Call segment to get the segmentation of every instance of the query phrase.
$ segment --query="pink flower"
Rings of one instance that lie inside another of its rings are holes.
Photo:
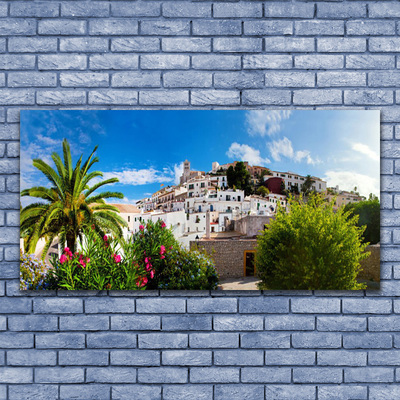
[[[160,254],[163,255],[164,254],[166,250],[164,245],[161,245],[160,248]]]
[[[148,272],[151,268],[151,265],[150,264],[146,264],[146,269]]]
[[[166,225],[164,221],[161,222],[161,227],[164,228],[166,227]]]
[[[80,259],[79,262],[83,269],[84,268],[86,267],[85,261],[84,263],[83,259]]]
[[[103,240],[105,241],[109,240],[108,239],[107,235],[104,235]]]
[[[69,247],[65,247],[64,251],[65,253],[69,253],[70,251]]]
[[[147,264],[149,263],[149,259],[146,257],[144,261],[145,261],[146,265]]]
[[[151,270],[150,272],[150,276],[152,280],[154,277],[154,273],[155,275],[154,270]]]
[[[146,276],[145,278],[144,276],[143,281],[141,285],[141,287],[145,286],[148,282],[148,280]]]
[[[121,256],[119,255],[114,254],[113,257],[115,262],[117,263],[121,262]]]
[[[62,264],[69,261],[68,260],[68,259],[63,253],[60,258],[60,263]]]
[[[173,247],[174,246],[170,246],[169,249],[172,249]]]
[[[164,259],[166,257],[163,255],[161,255],[161,259]]]
[[[144,230],[144,226],[142,225],[140,225],[139,228],[142,232]]]

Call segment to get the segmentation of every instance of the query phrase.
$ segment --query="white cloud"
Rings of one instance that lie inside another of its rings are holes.
[[[104,179],[107,179],[115,177],[119,178],[119,183],[127,185],[134,185],[132,186],[158,183],[169,182],[173,180],[175,176],[157,170],[152,167],[148,169],[126,169],[121,171],[105,172],[104,175]]]
[[[246,112],[246,120],[248,127],[248,133],[251,135],[259,135],[263,136],[267,135],[270,136],[277,133],[281,130],[281,122],[289,118],[291,114],[291,110],[252,110]]]
[[[270,163],[270,160],[267,158],[262,158],[259,150],[255,149],[250,146],[245,144],[240,144],[235,142],[231,144],[231,145],[227,152],[227,156],[233,159],[243,161],[248,161],[252,165],[264,165]]]
[[[182,162],[178,164],[175,164],[174,167],[174,181],[175,185],[179,185],[180,182],[180,178],[183,173],[183,168],[184,163]]]
[[[273,159],[276,161],[281,161],[281,156],[291,159],[296,162],[301,162],[304,160],[308,164],[314,165],[322,162],[318,159],[315,159],[311,157],[310,151],[304,150],[294,151],[292,143],[286,136],[283,139],[272,141],[267,144],[269,150]]]
[[[350,191],[357,187],[357,191],[362,195],[368,197],[369,194],[372,193],[379,196],[380,192],[379,185],[379,179],[366,175],[350,171],[338,171],[330,170],[325,173],[325,177],[323,179],[327,181],[328,187],[333,187],[337,185],[339,186],[340,190],[345,190]]]
[[[375,161],[379,161],[380,157],[378,153],[379,152],[372,151],[370,147],[362,143],[353,143],[352,145],[352,149],[358,152],[363,154]]]

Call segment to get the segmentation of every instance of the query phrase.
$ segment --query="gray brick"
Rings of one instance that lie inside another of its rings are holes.
[[[382,317],[370,317],[368,322],[370,331],[399,331],[400,329],[400,316],[384,316]]]
[[[14,52],[19,53],[21,52],[38,53],[55,52],[57,49],[57,38],[50,38],[28,37],[10,37],[8,40],[8,48],[10,52]],[[29,56],[33,58],[35,56]]]
[[[192,55],[192,66],[194,69],[209,70],[239,70],[241,67],[241,61],[240,56],[228,55]]]
[[[358,383],[366,382],[370,383],[379,382],[388,383],[394,381],[394,374],[392,368],[368,367],[362,368],[346,368],[344,371],[344,378],[345,382]]]
[[[214,353],[214,365],[232,366],[257,365],[264,365],[264,355],[263,351],[259,350],[215,350]]]
[[[274,368],[258,367],[248,367],[246,368],[242,368],[241,373],[241,378],[242,382],[247,383],[291,383],[291,368],[280,368],[278,369]]]
[[[60,329],[66,331],[85,330],[89,331],[108,330],[109,328],[109,316],[81,315],[74,315],[72,316],[64,316],[60,317]],[[63,301],[68,300],[66,299],[62,299]]]
[[[22,2],[17,2],[12,2],[10,5],[10,16],[15,17],[55,17],[59,16],[59,3],[43,2],[37,2],[31,3]]]
[[[164,17],[186,18],[204,18],[211,17],[211,3],[192,3],[175,1],[173,2],[167,2],[162,5],[162,13]]]
[[[378,71],[374,72],[370,72],[368,75],[368,82],[369,86],[376,87],[389,87],[393,86],[394,87],[399,86],[400,82],[400,71]]]
[[[219,331],[233,331],[235,330],[246,331],[263,330],[263,318],[260,314],[260,316],[214,316],[214,330]]]
[[[169,52],[182,52],[182,49],[185,49],[186,52],[211,52],[211,39],[207,38],[162,38],[162,51]]]
[[[60,51],[67,52],[104,52],[108,51],[108,39],[102,38],[91,37],[89,38],[60,38]]]
[[[318,351],[317,356],[317,364],[325,366],[367,366],[367,353],[365,352],[354,351],[334,350],[328,350],[326,351]]]
[[[31,311],[32,303],[31,299],[27,298],[3,298],[0,302],[0,313],[4,314],[10,311],[11,309],[14,313],[21,314],[29,314]]]
[[[156,52],[160,50],[160,39],[156,38],[148,37],[134,37],[130,38],[116,38],[111,40],[111,50],[114,52]]]
[[[266,350],[265,355],[265,365],[274,365],[278,366],[285,365],[291,366],[292,365],[314,365],[316,361],[316,354],[314,351],[304,350]]]
[[[285,313],[289,312],[289,299],[281,298],[275,298],[258,297],[256,298],[243,298],[239,299],[239,312],[242,313]]]
[[[89,58],[89,64],[91,69],[98,70],[115,70],[134,69],[138,69],[138,56],[134,54],[130,55],[120,54],[100,54],[98,55],[91,55]]]
[[[59,353],[59,365],[86,365],[103,366],[108,365],[108,352],[103,350],[60,350]]]
[[[326,386],[318,385],[318,398],[322,400],[333,400],[339,398],[345,400],[356,399],[360,399],[367,400],[367,387],[362,386],[350,385],[340,386],[336,385]]]
[[[232,18],[251,17],[255,18],[262,17],[262,4],[254,3],[217,3],[214,4],[213,13],[214,18]]]
[[[347,35],[360,35],[358,36],[367,35],[395,35],[395,21],[371,20],[354,20],[352,21],[346,21],[346,29]]]
[[[343,68],[344,62],[344,56],[340,55],[323,55],[317,54],[319,55],[296,55],[294,60],[294,64],[296,68],[303,69],[338,69]]]
[[[391,230],[381,229],[381,236],[380,240],[381,244],[391,244],[392,242],[392,232]],[[400,239],[400,236],[397,238]],[[382,266],[381,267],[382,269]]]
[[[342,369],[338,368],[329,368],[293,368],[293,382],[296,383],[342,383]]]
[[[191,398],[195,398],[198,400],[206,400],[212,398],[213,394],[213,390],[212,386],[206,385],[189,385],[187,384],[183,386],[181,385],[165,385],[163,388],[163,400],[186,400]]]
[[[107,87],[109,84],[109,77],[108,73],[99,73],[87,72],[89,73],[81,72],[75,73],[74,71],[69,73],[60,73],[60,83],[62,87]],[[41,76],[46,73],[40,73]]]
[[[98,298],[93,298],[91,299],[85,299],[85,312],[88,313],[133,313],[135,310],[135,299],[131,299],[105,298],[100,299]]]
[[[191,104],[194,105],[240,105],[240,94],[234,91],[220,90],[191,90]]]
[[[28,385],[10,385],[9,390],[9,399],[12,400],[26,399],[45,400],[52,398],[58,398],[58,389],[57,385],[40,385],[30,384]]]
[[[260,52],[262,49],[262,38],[215,38],[213,41],[213,50],[216,52],[235,52],[233,53],[242,52]]]
[[[115,332],[101,332],[99,333],[93,333],[87,334],[87,347],[90,348],[136,348],[137,335],[135,333]]]
[[[177,35],[188,35],[190,32],[190,25],[189,21],[181,21],[177,20],[175,21],[163,20],[155,21],[145,20],[141,22],[141,29],[140,33],[143,35],[158,35],[162,36]]]
[[[5,85],[5,75],[4,73],[0,73],[0,87],[4,87]],[[0,110],[0,121],[3,122],[5,121],[5,111],[4,108],[1,112]]]
[[[259,90],[244,90],[242,94],[242,100],[243,104],[248,105],[260,105],[264,104],[271,105],[286,105],[290,104],[291,100],[291,92],[287,90]]]
[[[189,92],[185,90],[176,90],[174,91],[139,91],[139,104],[144,105],[189,105]],[[178,307],[175,311],[170,312],[181,312]],[[160,310],[156,310],[158,311],[153,312],[160,312]],[[142,312],[147,312],[146,310]],[[142,308],[145,309],[146,307]]]
[[[161,400],[161,386],[150,385],[140,385],[136,384],[134,385],[120,385],[112,387],[112,398],[119,400],[140,400],[145,398],[151,400]]]
[[[338,53],[347,52],[366,52],[366,39],[360,38],[317,38],[317,51],[322,52],[334,52]]]
[[[136,331],[141,330],[159,330],[161,326],[160,317],[158,316],[129,315],[128,315],[120,315],[116,316],[111,316],[111,330],[134,330]]]
[[[193,35],[202,36],[202,35],[209,36],[230,35],[228,36],[240,35],[242,31],[241,21],[231,20],[194,20],[193,23]]]
[[[110,353],[110,361],[111,365],[117,365],[140,366],[156,366],[160,365],[160,354],[158,351],[144,350],[112,350]]]
[[[38,33],[41,35],[82,35],[86,33],[86,25],[84,21],[73,20],[65,19],[49,20],[40,20],[38,23]]]
[[[244,35],[254,35],[258,36],[263,35],[293,35],[293,23],[290,21],[266,20],[261,21],[245,21],[243,27],[244,25]]]
[[[316,397],[316,390],[315,386],[310,386],[302,384],[303,385],[267,385],[265,390],[266,398],[288,400],[294,400],[300,398],[303,400],[314,400]],[[337,385],[334,386],[336,389]]]
[[[10,384],[15,383],[31,383],[33,380],[33,369],[24,367],[20,368],[16,368],[2,367],[0,370],[0,383],[6,383]]]
[[[53,350],[38,350],[34,349],[30,350],[25,349],[23,350],[12,350],[7,352],[7,364],[11,366],[56,366],[57,352]]]
[[[15,209],[19,208],[17,206],[18,200],[16,195],[14,194],[2,194],[0,197],[0,207],[10,209],[12,208]]]
[[[187,368],[161,367],[156,368],[155,367],[145,368],[146,369],[140,368],[138,370],[138,382],[143,383],[188,383],[188,372]]]
[[[308,36],[324,35],[328,36],[339,35],[344,35],[344,21],[331,21],[309,20],[303,21],[295,21],[295,32],[297,35]]]
[[[381,38],[377,37],[378,38],[370,38],[369,41],[369,50],[372,52],[394,52],[398,51],[400,44],[400,38],[393,38],[389,37],[385,38]]]
[[[364,298],[360,299],[342,299],[342,307],[343,313],[364,314],[390,314],[392,311],[392,304],[391,300],[377,299],[367,299]]]
[[[280,37],[264,38],[265,51],[270,52],[306,52],[311,52],[315,50],[315,42],[313,38],[302,38]]]
[[[20,18],[22,19],[15,18],[9,19],[0,20],[0,36],[28,35],[34,35],[36,31],[36,21],[33,19]]]
[[[84,383],[84,368],[76,367],[61,368],[59,367],[54,367],[52,368],[37,368],[35,371],[35,382],[40,383]]]
[[[390,334],[384,333],[360,333],[358,334],[345,334],[343,337],[343,347],[346,348],[364,349],[383,348],[392,348],[392,338]]]
[[[89,385],[60,385],[60,399],[65,400],[74,399],[85,399],[108,400],[110,397],[110,386],[106,385],[96,384]]]
[[[320,331],[365,331],[367,327],[367,322],[365,317],[336,316],[322,316],[317,318],[317,329]]]
[[[8,12],[8,4],[6,3],[1,3],[0,6],[0,16],[2,17],[6,17]]]
[[[179,72],[172,71],[163,73],[163,81],[164,87],[188,88],[197,87],[212,87],[212,74],[208,72],[192,71],[181,71]],[[160,78],[158,73],[158,83],[156,86],[160,86]]]
[[[388,194],[382,194],[381,197],[381,208],[384,209],[392,209],[393,207],[393,199],[392,195]]]
[[[11,331],[56,331],[58,328],[58,322],[57,317],[53,316],[44,316],[28,315],[23,316],[8,316],[8,329]]]
[[[175,365],[190,366],[206,366],[212,364],[212,351],[190,350],[168,350],[162,352],[162,365],[170,365],[177,366]]]
[[[328,104],[333,105],[342,104],[342,94],[340,90],[320,89],[309,89],[307,90],[298,90],[294,92],[293,99],[293,104],[302,105],[321,105]]]
[[[279,333],[259,332],[256,333],[247,333],[241,334],[241,347],[244,348],[290,348],[290,333]]]
[[[16,333],[4,332],[0,332],[0,337],[1,345],[2,349],[13,348],[11,349],[29,348],[33,348],[34,342],[34,338],[32,333]]]
[[[110,19],[103,19],[93,20],[89,21],[89,31],[90,35],[134,35],[138,34],[138,22],[133,19]]]
[[[371,3],[369,7],[369,17],[374,18],[389,18],[400,17],[400,5],[396,2],[389,2],[387,3]]]
[[[119,2],[111,4],[111,15],[118,17],[152,17],[160,15],[160,4],[155,2],[148,3],[146,2],[139,2],[135,3],[129,2]]]
[[[351,69],[393,69],[395,65],[395,61],[393,56],[389,55],[372,55],[346,55],[346,68]]]
[[[341,348],[341,334],[337,333],[313,332],[309,332],[305,333],[292,333],[292,346],[295,348]]]
[[[37,104],[44,105],[67,105],[86,104],[86,91],[68,90],[58,91],[54,90],[50,91],[41,91],[37,93]]]
[[[19,261],[20,254],[19,251],[19,247],[7,247],[5,250],[4,255],[4,259],[7,261]],[[10,281],[8,284],[8,288],[10,288]],[[19,285],[18,288],[19,290]]]
[[[16,242],[15,240],[18,236],[18,232],[19,228],[5,227],[0,229],[0,244],[12,244]],[[10,173],[10,169],[12,172],[17,172],[18,168],[16,164],[20,160],[0,160],[0,173]],[[2,273],[6,269],[6,265],[4,263],[2,266]],[[7,278],[7,274],[4,274],[3,278]],[[8,161],[6,165],[4,161]],[[12,171],[10,167],[14,168]]]
[[[366,4],[354,3],[346,3],[342,4],[328,3],[317,3],[317,17],[320,18],[345,19],[354,18],[362,18],[367,16]]]
[[[216,333],[212,332],[210,333],[194,333],[189,335],[189,346],[192,348],[210,348],[208,347],[217,348],[239,348],[239,333]]]
[[[292,330],[296,331],[313,330],[315,329],[315,317],[313,316],[287,315],[280,315],[278,316],[267,316],[265,319],[265,330]]]
[[[35,55],[6,55],[2,55],[0,59],[0,69],[7,70],[11,70],[15,69],[19,70],[21,69],[26,70],[33,69],[35,65]]]
[[[105,104],[103,105],[111,104],[120,105],[118,104],[125,105],[136,105],[138,101],[138,93],[133,91],[123,90],[113,90],[109,89],[107,90],[103,90],[91,91],[89,94],[89,104]]]
[[[191,368],[190,373],[190,381],[194,383],[239,383],[239,368],[215,367],[212,368]]]
[[[380,350],[378,351],[374,350],[368,352],[368,361],[369,365],[400,365],[400,351],[396,350]]]
[[[345,104],[352,105],[364,104],[367,105],[382,105],[393,104],[393,92],[390,90],[376,90],[367,89],[363,90],[344,90],[344,100]]]
[[[69,2],[61,4],[61,15],[64,17],[103,17],[109,15],[109,5],[104,2],[93,1],[91,2],[75,2],[71,3]]]
[[[55,73],[39,72],[10,72],[8,75],[8,86],[11,87],[57,87],[57,78]]]
[[[313,18],[314,14],[314,4],[310,3],[301,3],[295,4],[279,2],[267,2],[264,6],[264,16],[270,18]]]
[[[366,72],[352,72],[342,71],[338,72],[334,71],[330,71],[328,72],[317,72],[317,82],[318,86],[323,87],[331,87],[344,86],[342,87],[355,86],[357,87],[362,86],[366,86]]]
[[[185,315],[183,316],[162,316],[162,329],[165,331],[184,331],[197,330],[201,331],[206,330],[211,330],[212,326],[212,317],[210,316]]]
[[[264,385],[257,385],[241,384],[240,386],[236,385],[215,385],[215,400],[223,400],[228,399],[233,400],[256,399],[260,399],[264,397]]]
[[[309,299],[301,298],[292,299],[291,306],[292,312],[297,313],[340,313],[340,300],[332,298]]]
[[[189,69],[189,56],[185,55],[167,55],[161,54],[159,55],[142,55],[140,58],[140,65],[142,69]]]
[[[237,311],[237,300],[233,298],[200,298],[198,299],[188,299],[187,304],[187,311],[190,313],[233,313]]]
[[[74,69],[82,70],[86,68],[87,64],[87,57],[84,55],[79,55],[73,54],[69,55],[63,54],[58,54],[54,55],[38,55],[38,69],[41,70],[76,70]]]
[[[87,368],[86,377],[86,382],[91,383],[136,383],[136,370],[131,368],[126,368],[110,367],[108,368]]]
[[[188,344],[188,334],[172,333],[150,333],[148,334],[139,334],[138,337],[139,348],[149,349],[174,348],[186,348]]]
[[[315,74],[307,72],[278,72],[268,71],[265,75],[265,86],[268,87],[315,87]]]
[[[371,386],[369,399],[372,400],[385,400],[391,398],[395,398],[399,396],[400,394],[400,386],[396,386],[390,385],[386,386],[382,385],[379,385],[375,386]]]

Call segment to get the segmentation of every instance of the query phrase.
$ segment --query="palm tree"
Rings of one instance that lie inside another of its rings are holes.
[[[304,194],[307,195],[310,193],[313,182],[314,184],[315,182],[310,175],[307,175],[301,189]]]
[[[127,226],[126,222],[117,214],[119,210],[115,207],[105,203],[106,198],[124,198],[122,193],[110,191],[94,194],[96,190],[105,185],[118,182],[117,177],[104,180],[89,186],[89,182],[96,178],[102,177],[103,173],[99,171],[88,172],[99,159],[93,156],[97,149],[97,145],[86,161],[82,164],[82,154],[73,169],[69,143],[65,138],[62,143],[64,161],[55,151],[51,156],[56,168],[56,170],[40,159],[33,159],[33,165],[44,174],[51,184],[51,188],[39,186],[21,191],[21,196],[31,196],[45,201],[43,202],[34,202],[21,210],[21,236],[25,238],[25,251],[33,254],[39,239],[44,238],[46,242],[43,252],[42,258],[44,258],[54,239],[59,237],[59,243],[63,245],[67,244],[71,251],[75,251],[77,237],[81,237],[83,229],[90,227],[103,234],[109,231],[120,238],[122,234],[122,226]]]

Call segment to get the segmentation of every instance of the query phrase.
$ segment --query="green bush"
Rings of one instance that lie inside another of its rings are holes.
[[[364,229],[357,226],[357,216],[351,216],[342,209],[334,212],[332,203],[326,203],[320,195],[311,194],[306,204],[301,197],[298,201],[289,198],[290,210],[287,214],[283,208],[279,208],[276,217],[267,227],[263,234],[259,236],[256,255],[256,263],[257,273],[262,282],[260,288],[265,289],[288,290],[353,290],[365,288],[365,285],[357,283],[356,277],[360,271],[360,260],[368,257],[370,253],[365,253],[366,244],[362,244],[362,234]]]
[[[356,203],[347,204],[344,208],[345,211],[349,211],[353,214],[359,217],[357,222],[358,226],[366,226],[365,230],[363,234],[363,239],[365,243],[374,244],[378,243],[380,240],[380,204],[379,199],[375,197],[365,201],[361,201]]]
[[[40,290],[47,289],[48,285],[46,281],[46,276],[48,272],[48,266],[41,260],[35,258],[34,255],[31,255],[24,253],[20,249],[20,290]]]
[[[171,230],[166,228],[165,223],[160,220],[156,222],[149,221],[145,226],[140,226],[139,232],[135,233],[129,241],[132,251],[136,254],[138,263],[142,268],[146,269],[149,264],[154,271],[154,277],[148,281],[147,289],[172,289],[176,290],[185,289],[198,290],[215,289],[217,285],[218,279],[213,263],[206,255],[196,251],[190,251],[183,248],[175,238]]]

